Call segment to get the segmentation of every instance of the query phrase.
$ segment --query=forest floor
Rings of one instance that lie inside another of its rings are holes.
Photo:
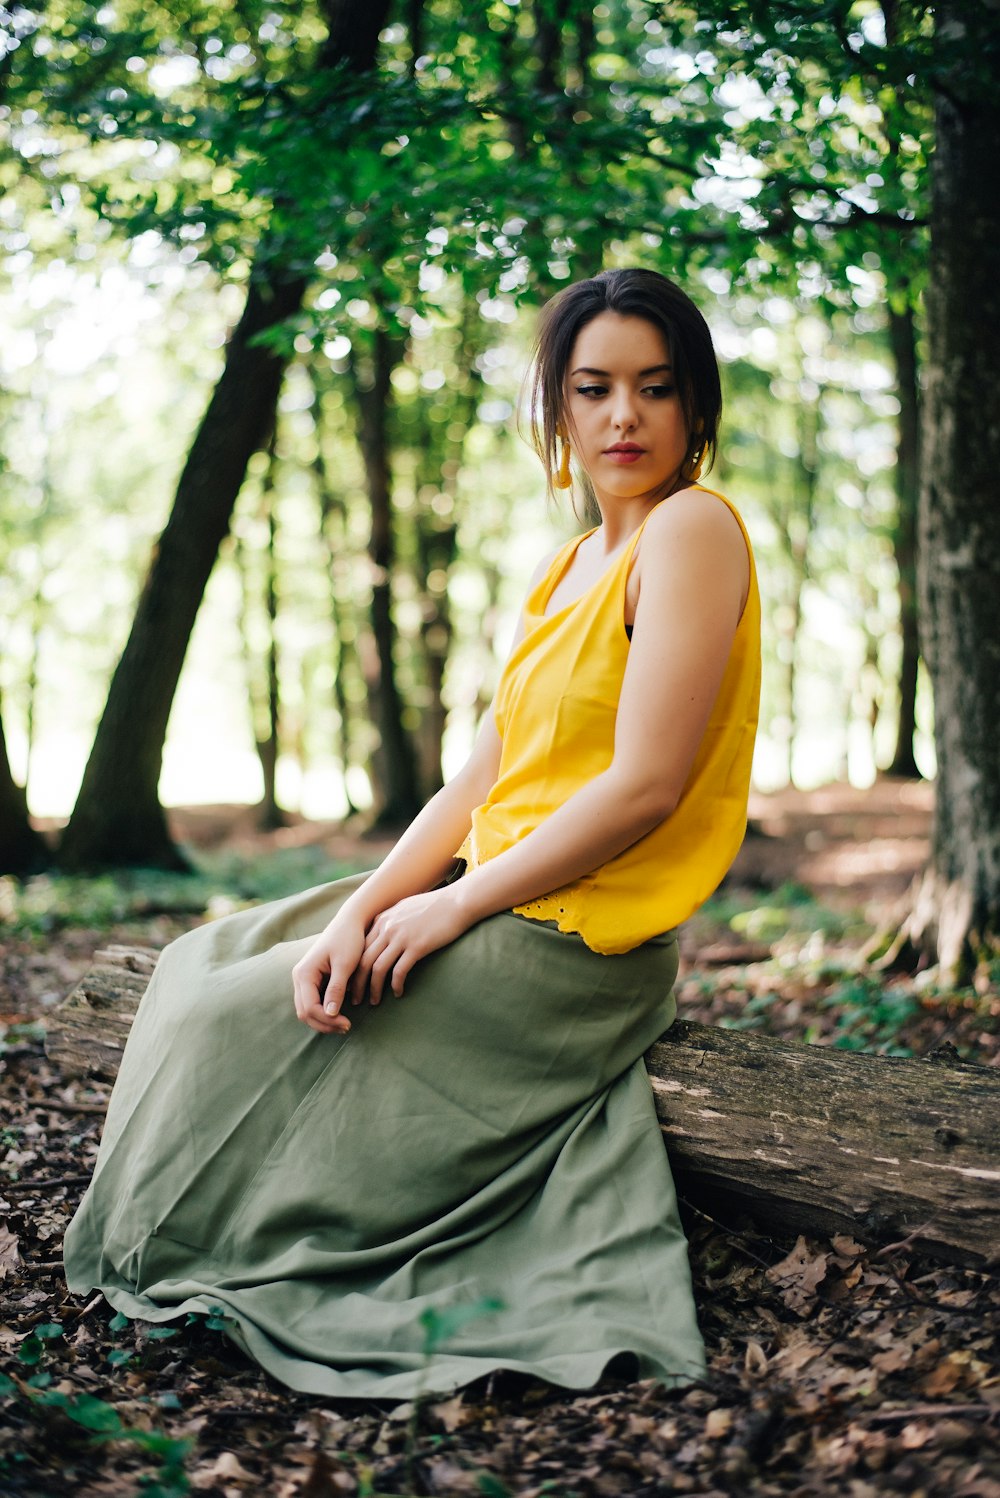
[[[58,1249],[95,1157],[108,1088],[61,1077],[44,1052],[45,1026],[98,947],[115,943],[157,947],[201,920],[377,862],[387,845],[308,823],[258,834],[249,813],[218,807],[178,813],[174,822],[197,867],[189,877],[138,874],[127,878],[0,880],[0,1493],[33,1498],[265,1494],[283,1498],[431,1494],[518,1498],[609,1498],[613,1495],[814,1495],[1000,1498],[1000,1276],[926,1262],[905,1245],[871,1249],[848,1237],[779,1239],[684,1208],[699,1315],[708,1350],[708,1376],[686,1392],[608,1377],[595,1389],[577,1394],[507,1374],[482,1381],[451,1398],[401,1406],[337,1403],[289,1392],[248,1361],[204,1317],[174,1329],[127,1322],[97,1297],[67,1294]],[[730,879],[683,933],[677,1008],[681,1017],[825,1045],[920,1056],[948,1041],[965,1060],[1000,1065],[1000,971],[985,971],[959,992],[939,987],[933,969],[913,975],[879,973],[862,956],[928,853],[932,793],[925,785],[885,781],[864,792],[841,786],[754,798],[754,827]]]

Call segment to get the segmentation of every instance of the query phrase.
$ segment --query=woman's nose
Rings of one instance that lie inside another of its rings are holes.
[[[635,399],[630,391],[617,393],[614,400],[612,411],[613,421],[617,428],[624,430],[630,429],[636,424],[637,416]]]

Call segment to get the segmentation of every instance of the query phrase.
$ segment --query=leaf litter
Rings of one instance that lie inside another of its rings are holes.
[[[709,1362],[706,1379],[684,1391],[608,1375],[595,1390],[573,1393],[510,1374],[497,1374],[449,1397],[406,1406],[331,1401],[291,1392],[265,1375],[203,1317],[175,1327],[151,1327],[114,1315],[101,1296],[72,1297],[62,1277],[59,1244],[95,1160],[108,1088],[62,1078],[45,1056],[38,1022],[84,971],[94,949],[111,941],[157,947],[192,923],[164,916],[97,930],[66,929],[41,950],[28,939],[0,944],[0,1006],[8,1029],[0,1064],[0,1491],[13,1498],[209,1495],[268,1494],[280,1498],[389,1498],[420,1493],[489,1498],[658,1498],[664,1494],[869,1498],[896,1492],[915,1498],[1000,1498],[1000,1279],[996,1274],[926,1261],[905,1245],[874,1251],[846,1234],[778,1240],[740,1224],[719,1222],[681,1201]],[[747,1000],[746,970],[716,971],[712,992],[688,986],[685,1014],[711,1024]],[[981,1016],[956,1010],[948,1019],[953,1040],[988,1041],[989,1061],[996,1055],[996,1035],[975,1033]],[[793,1034],[799,998],[786,995],[769,1011],[769,1030]]]

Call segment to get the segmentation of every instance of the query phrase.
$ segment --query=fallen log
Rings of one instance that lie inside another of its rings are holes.
[[[905,1240],[930,1257],[980,1267],[1000,1260],[1000,1072],[952,1059],[892,1058],[782,1041],[753,1033],[678,1021],[645,1056],[657,1112],[681,1198],[737,1228],[743,1219],[776,1234],[845,1232],[872,1246]],[[158,955],[146,949],[115,947],[96,953],[94,965],[53,1016],[47,1042],[49,1056],[67,1076],[113,1081],[131,1022]]]

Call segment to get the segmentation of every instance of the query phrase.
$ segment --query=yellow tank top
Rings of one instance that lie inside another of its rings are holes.
[[[578,536],[561,548],[525,603],[526,634],[503,668],[495,700],[495,719],[503,743],[498,776],[485,802],[473,811],[471,830],[458,854],[473,869],[515,844],[612,763],[617,707],[629,649],[624,616],[626,586],[632,555],[646,522],[645,518],[616,559],[584,594],[545,619],[545,605],[584,537]],[[744,535],[750,559],[749,592],[717,699],[678,804],[668,817],[620,855],[557,890],[514,908],[523,917],[555,921],[561,931],[578,933],[592,950],[608,954],[624,952],[684,921],[716,889],[743,841],[760,690],[760,601],[752,549],[743,519],[725,496],[717,495],[734,514]]]

